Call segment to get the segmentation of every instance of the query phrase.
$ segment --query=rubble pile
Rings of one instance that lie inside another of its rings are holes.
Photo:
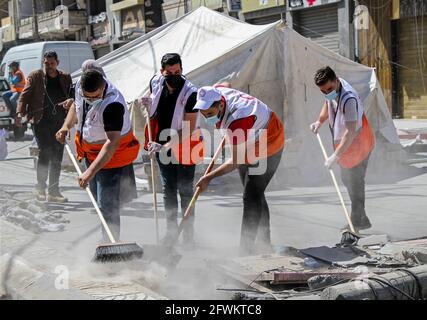
[[[0,217],[14,224],[34,233],[53,232],[63,231],[70,220],[64,217],[65,211],[59,210],[49,210],[48,205],[45,203],[40,202],[36,200],[29,193],[26,200],[18,199],[12,192],[8,192],[4,190],[0,190],[0,200],[2,204],[0,208]]]

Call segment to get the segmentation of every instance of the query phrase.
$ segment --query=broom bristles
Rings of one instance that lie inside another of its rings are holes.
[[[117,243],[113,244],[102,244],[97,246],[94,258],[93,259],[94,262],[103,262],[101,263],[110,262],[116,262],[125,261],[133,259],[141,259],[144,253],[143,249],[135,243]]]

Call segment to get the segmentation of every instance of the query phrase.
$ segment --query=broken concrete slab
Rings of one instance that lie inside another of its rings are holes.
[[[6,254],[1,256],[0,266],[0,270],[2,270],[0,286],[3,290],[3,294],[8,294],[13,300],[90,300],[94,298],[78,290],[69,287],[56,277],[35,269],[24,259]]]
[[[271,283],[272,285],[287,284],[304,284],[309,283],[311,278],[312,283],[318,282],[322,279],[331,278],[338,279],[339,282],[345,279],[350,279],[355,278],[361,274],[354,272],[349,272],[345,270],[337,270],[325,270],[317,272],[310,271],[300,272],[273,272],[274,278]]]
[[[395,257],[398,259],[403,260],[412,261],[417,264],[427,264],[427,240],[423,239],[424,240],[415,240],[403,242],[388,243],[378,251],[382,255]]]
[[[367,246],[377,245],[381,245],[385,244],[389,242],[389,239],[387,235],[383,234],[384,235],[373,235],[361,238],[358,242],[358,246],[366,247]]]

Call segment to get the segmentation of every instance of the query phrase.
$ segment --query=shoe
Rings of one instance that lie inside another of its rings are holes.
[[[55,193],[57,194],[48,194],[47,200],[49,201],[47,202],[58,203],[67,203],[68,201],[68,199],[63,196],[59,193]]]
[[[36,189],[36,199],[39,201],[46,201],[46,195],[45,190],[40,189]]]

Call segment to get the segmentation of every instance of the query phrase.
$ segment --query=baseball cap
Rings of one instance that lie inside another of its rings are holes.
[[[214,102],[219,101],[220,101],[222,96],[220,91],[214,87],[210,86],[206,86],[200,88],[197,93],[197,101],[193,109],[196,110],[206,110],[210,108]]]

